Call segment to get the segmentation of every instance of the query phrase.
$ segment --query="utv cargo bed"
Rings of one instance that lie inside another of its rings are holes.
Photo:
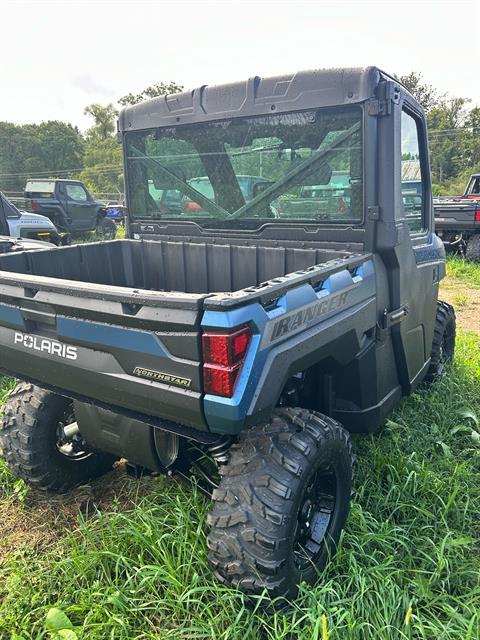
[[[0,339],[3,370],[80,399],[137,416],[170,420],[202,430],[208,430],[202,406],[202,375],[201,322],[206,310],[230,310],[255,303],[266,307],[290,289],[310,284],[317,289],[335,273],[344,272],[346,287],[353,283],[352,274],[370,256],[343,251],[311,247],[301,248],[236,244],[225,241],[201,242],[120,240],[0,256]],[[153,371],[157,377],[154,381],[138,374],[139,364],[144,372]]]
[[[91,285],[107,285],[110,291],[115,287],[124,287],[159,292],[169,292],[195,294],[210,294],[218,292],[232,292],[251,287],[255,287],[266,281],[333,260],[350,256],[355,251],[335,250],[319,248],[313,244],[304,248],[281,246],[276,241],[269,246],[265,240],[262,245],[250,244],[235,244],[230,240],[218,239],[214,242],[121,240],[64,247],[55,252],[48,251],[4,257],[0,261],[0,270],[28,276],[38,276],[38,283],[42,289],[48,284],[46,278],[53,278],[57,281],[67,280],[81,283],[81,289],[87,287],[89,294],[95,294],[96,287]],[[78,284],[69,284],[68,287],[77,288]],[[357,244],[355,248],[360,249],[361,245]]]

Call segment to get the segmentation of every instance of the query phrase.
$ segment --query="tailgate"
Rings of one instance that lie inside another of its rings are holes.
[[[436,229],[457,230],[470,230],[478,223],[477,216],[477,211],[480,211],[480,205],[471,201],[457,201],[459,202],[439,203],[434,205],[435,225]]]
[[[206,430],[201,401],[200,323],[203,295],[156,292],[98,285],[4,272],[0,272],[0,330],[1,370],[86,401],[95,401],[113,408],[118,407]]]

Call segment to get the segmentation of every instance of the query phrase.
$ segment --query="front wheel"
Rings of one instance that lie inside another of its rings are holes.
[[[97,234],[104,239],[108,240],[116,238],[117,229],[116,225],[114,221],[108,218],[103,218],[98,222],[95,230]]]
[[[221,483],[213,493],[214,506],[207,519],[211,528],[208,536],[209,558],[219,580],[249,593],[262,593],[265,589],[271,597],[295,598],[301,581],[313,584],[336,546],[349,511],[353,471],[353,455],[349,434],[338,422],[319,413],[295,408],[283,408],[277,410],[267,424],[257,426],[241,434],[238,444],[232,446],[229,464],[220,467]]]
[[[93,452],[83,440],[76,424],[72,400],[42,389],[31,384],[22,383],[12,391],[4,408],[4,414],[0,430],[0,444],[3,455],[11,472],[39,490],[57,492],[63,492],[109,471],[116,459],[109,455]]]

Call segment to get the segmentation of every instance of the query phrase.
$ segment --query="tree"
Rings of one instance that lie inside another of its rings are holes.
[[[466,167],[466,151],[467,133],[465,129],[466,112],[465,108],[469,100],[462,98],[443,98],[436,107],[432,108],[428,113],[427,120],[430,133],[429,137],[432,175],[434,183],[441,183],[455,176]]]
[[[38,124],[17,125],[5,122],[0,123],[0,184],[5,191],[22,192],[27,179],[31,177],[62,177],[67,170],[80,169],[83,165],[83,158],[84,140],[77,127],[60,121],[49,121]]]
[[[445,96],[439,94],[437,90],[431,85],[423,82],[422,74],[418,72],[413,71],[405,75],[395,76],[419,102],[426,112],[439,105],[439,103]]]
[[[102,141],[109,139],[115,132],[115,124],[118,112],[111,102],[108,105],[104,106],[97,103],[93,103],[84,109],[84,113],[93,117],[94,120],[94,124],[86,133],[87,138],[95,138]]]
[[[50,121],[39,124],[36,133],[38,145],[38,163],[43,169],[47,168],[53,172],[82,168],[83,162],[84,140],[78,128],[60,121]]]
[[[132,105],[136,104],[145,100],[164,95],[174,94],[183,91],[184,87],[172,81],[166,83],[160,82],[149,86],[138,94],[129,93],[118,100],[118,103],[123,106]]]
[[[79,177],[88,187],[93,192],[99,194],[117,194],[120,190],[119,175],[122,170],[122,154],[121,147],[115,138],[117,110],[111,103],[105,106],[95,103],[86,107],[84,113],[93,117],[94,123],[86,132],[86,138],[84,154],[84,168]]]
[[[93,192],[104,195],[117,193],[123,191],[122,160],[121,146],[117,142],[115,135],[118,111],[112,103],[105,106],[95,103],[86,107],[84,112],[93,118],[94,124],[86,132],[86,139],[84,157],[85,168],[80,175],[80,179],[84,181]],[[136,104],[144,100],[161,95],[181,92],[183,86],[171,81],[166,83],[161,82],[148,86],[138,94],[131,93],[119,99],[118,103],[123,106]]]
[[[465,136],[464,164],[471,168],[480,164],[480,107],[475,107],[466,115],[464,124],[467,129]]]

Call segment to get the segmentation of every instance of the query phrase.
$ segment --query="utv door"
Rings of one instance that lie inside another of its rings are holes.
[[[70,232],[92,231],[96,226],[97,204],[90,196],[83,186],[77,183],[65,183],[66,208],[68,217],[70,221]]]
[[[379,245],[386,244],[384,253],[389,275],[390,307],[386,309],[380,323],[383,330],[391,333],[399,377],[405,394],[410,393],[421,381],[428,368],[432,345],[437,303],[439,283],[445,268],[445,253],[442,242],[433,232],[433,210],[431,190],[426,128],[423,114],[416,112],[408,97],[394,105],[390,116],[379,118],[380,144],[379,152],[380,210],[394,210],[394,221],[389,215],[379,226]],[[413,180],[421,182],[421,193],[411,198],[406,183]]]

